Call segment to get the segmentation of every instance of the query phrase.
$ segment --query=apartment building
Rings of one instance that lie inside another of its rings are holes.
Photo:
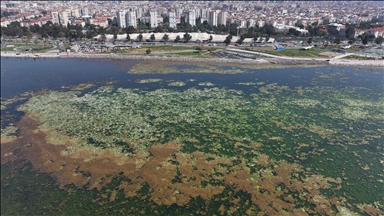
[[[209,12],[208,23],[213,26],[217,26],[218,16],[218,14],[216,10],[213,10]]]
[[[136,28],[137,26],[137,21],[136,12],[131,9],[131,10],[126,13],[126,26],[132,26]]]
[[[216,24],[221,25],[226,25],[227,17],[227,11],[220,11],[218,14],[218,20],[217,22],[219,22]]]
[[[195,26],[196,24],[196,20],[195,11],[193,10],[194,11],[189,11],[188,16],[188,22],[191,26]]]
[[[117,23],[119,28],[125,28],[127,26],[126,23],[126,18],[125,16],[127,12],[125,11],[118,11],[117,13],[116,11]]]
[[[172,28],[176,28],[177,23],[176,22],[176,16],[175,11],[171,10],[169,13],[169,27]]]
[[[60,20],[59,22],[59,12],[57,11],[53,11],[51,12],[52,18],[52,23],[55,24],[59,24]]]
[[[150,13],[150,27],[152,28],[156,28],[158,25],[158,20],[157,11],[155,10],[151,10]]]
[[[61,11],[60,10],[59,17],[59,21],[62,26],[66,27],[68,23],[69,19],[68,21],[68,12],[65,10]]]

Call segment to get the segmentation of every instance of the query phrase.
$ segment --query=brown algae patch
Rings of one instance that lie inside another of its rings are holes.
[[[124,155],[115,155],[112,151],[107,150],[97,155],[91,163],[84,160],[93,154],[85,149],[77,151],[76,157],[64,156],[60,153],[64,146],[47,144],[43,132],[33,133],[39,124],[28,117],[24,117],[18,124],[25,135],[20,140],[14,141],[13,145],[22,143],[28,140],[32,140],[30,148],[21,148],[23,156],[32,162],[35,167],[50,173],[61,183],[61,187],[72,183],[79,187],[87,185],[89,189],[95,188],[99,190],[110,182],[114,176],[122,172],[131,182],[124,182],[119,186],[124,192],[127,197],[135,197],[144,182],[150,186],[150,199],[157,204],[169,206],[173,204],[181,206],[187,205],[192,198],[200,197],[204,200],[209,201],[216,195],[222,193],[225,187],[229,187],[236,191],[243,191],[251,194],[252,207],[248,210],[255,212],[260,211],[267,215],[278,214],[282,211],[309,213],[318,213],[326,215],[332,215],[332,201],[322,196],[320,190],[330,188],[330,183],[341,184],[340,180],[305,173],[306,177],[300,177],[304,171],[300,166],[282,161],[275,161],[264,155],[257,156],[260,166],[258,171],[251,173],[243,158],[239,157],[232,159],[222,157],[197,151],[190,154],[181,152],[182,144],[176,142],[154,145],[149,148],[150,155],[146,156],[142,166],[137,167],[135,155],[129,159],[123,159]],[[295,203],[299,203],[300,198],[288,194],[297,192],[305,200],[315,205],[315,210],[297,208]],[[338,205],[344,206],[344,200],[337,197]],[[125,163],[119,164],[118,159],[122,159]],[[235,166],[234,161],[243,161]],[[109,200],[114,201],[113,192]],[[209,183],[214,180],[215,184]]]

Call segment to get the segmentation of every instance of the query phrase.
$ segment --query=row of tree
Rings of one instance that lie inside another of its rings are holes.
[[[192,35],[188,34],[190,33],[185,33],[183,36],[183,41],[187,43],[188,42],[192,39]],[[169,35],[167,34],[163,34],[165,35],[161,38],[165,41],[163,42],[168,42],[169,40]],[[138,41],[142,42],[143,38],[143,35],[140,33],[137,38]],[[156,39],[155,34],[151,34],[153,35],[150,35],[150,39],[148,40],[155,41]],[[180,42],[181,40],[180,36],[178,34],[174,41],[175,42]],[[131,39],[130,35],[127,32],[126,36],[126,40],[130,41]],[[114,35],[114,39],[117,39],[117,35]],[[212,40],[212,35],[210,39]],[[103,35],[102,36],[103,38]]]
[[[102,39],[106,38],[105,34],[113,34],[116,40],[118,34],[126,33],[127,35],[126,40],[131,40],[129,34],[142,32],[140,28],[148,27],[145,23],[139,20],[137,29],[131,26],[121,29],[117,27],[116,19],[108,20],[110,25],[106,28],[89,24],[85,24],[85,26],[69,24],[65,27],[53,23],[49,21],[45,24],[41,26],[35,24],[29,27],[21,27],[19,22],[13,22],[6,27],[1,27],[1,36],[26,37],[30,39],[34,34],[38,34],[43,38],[66,38],[71,41],[86,38],[90,39],[98,35],[102,35]],[[211,26],[205,20],[202,24],[199,19],[195,27],[193,27],[183,19],[179,25],[178,23],[177,29],[182,29],[187,33],[183,35],[183,40],[186,42],[190,41],[192,37],[188,32],[192,32],[196,30],[207,30],[201,32],[206,32],[218,34],[225,34],[229,35],[223,43],[229,44],[232,36],[240,34],[240,38],[238,42],[241,44],[245,38],[253,38],[256,40],[260,37],[266,37],[268,41],[270,36],[279,36],[288,35],[297,37],[301,35],[301,32],[293,28],[289,29],[287,33],[284,34],[276,32],[273,26],[268,24],[261,27],[252,27],[245,29],[239,29],[237,24],[226,23],[228,25]],[[355,41],[355,26],[351,25],[348,25],[345,31],[345,39],[348,39],[351,45]],[[370,42],[382,43],[382,37],[375,38],[375,36],[373,35],[364,34],[359,36],[363,44]],[[308,33],[310,37],[325,36],[325,34],[318,26],[313,27],[309,24],[308,29]],[[333,37],[335,43],[339,43],[343,38],[339,36],[339,32],[335,29],[328,29],[328,34]],[[154,33],[167,31],[172,32],[175,30],[171,28],[164,28],[163,24],[154,29]],[[165,33],[163,40],[168,41],[169,37]],[[177,37],[174,42],[182,41],[180,37]],[[153,33],[150,39],[154,42],[155,38]],[[140,33],[138,40],[142,42],[142,36]]]

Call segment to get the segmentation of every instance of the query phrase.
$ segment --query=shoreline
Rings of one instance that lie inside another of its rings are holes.
[[[201,58],[179,57],[154,56],[132,55],[106,54],[101,54],[67,53],[60,55],[48,53],[21,53],[17,56],[15,52],[1,52],[1,57],[22,58],[62,58],[69,59],[67,58],[90,59],[116,59],[139,60],[164,61],[175,62],[205,63],[235,64],[242,64],[260,66],[265,66],[269,68],[277,67],[278,68],[286,66],[290,67],[293,66],[310,66],[314,65],[319,66],[319,65],[352,66],[380,67],[384,67],[384,60],[365,60],[343,59],[332,59],[330,60],[326,59],[322,60],[314,59],[305,59],[301,58],[283,59],[271,58],[267,60],[263,58],[259,59],[234,59],[212,58]]]

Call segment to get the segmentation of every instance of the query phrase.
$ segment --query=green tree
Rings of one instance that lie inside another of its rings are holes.
[[[166,44],[169,39],[169,36],[166,34],[164,34],[163,39],[165,43]]]
[[[376,44],[380,45],[381,44],[384,42],[384,38],[381,36],[378,37],[374,39],[376,40],[374,40]]]
[[[349,39],[354,38],[355,32],[355,27],[353,26],[348,26],[345,32],[346,34],[346,38]]]
[[[364,34],[359,36],[361,40],[364,45],[367,45],[369,41],[369,36],[368,35],[364,33]]]
[[[265,40],[266,44],[269,40],[270,39],[269,36],[266,36]]]
[[[106,40],[106,36],[105,33],[102,33],[101,36],[101,40],[105,41]]]
[[[137,37],[137,39],[141,42],[143,38],[142,34],[140,33]]]
[[[174,41],[177,42],[179,42],[181,39],[179,35],[177,35]]]
[[[313,40],[314,39],[310,38],[307,40],[308,44],[312,44]]]
[[[151,53],[151,49],[149,47],[146,51],[146,54],[150,54]]]
[[[155,41],[155,35],[153,33],[150,37],[151,42],[152,41]]]
[[[243,42],[245,38],[245,36],[243,35],[241,35],[239,40],[236,42],[241,45]]]
[[[183,35],[184,40],[186,43],[190,41],[192,38],[192,36],[190,34],[186,33]]]
[[[328,28],[328,33],[333,36],[338,36],[339,32],[336,28]]]
[[[126,37],[126,39],[129,43],[130,39],[130,36],[127,32]]]
[[[211,42],[213,38],[211,34],[209,40]]]
[[[335,44],[340,44],[341,40],[340,37],[337,36],[334,41]]]
[[[117,33],[114,33],[113,36],[114,40],[117,40]]]
[[[227,46],[231,43],[232,35],[228,35],[224,41],[224,42]]]

